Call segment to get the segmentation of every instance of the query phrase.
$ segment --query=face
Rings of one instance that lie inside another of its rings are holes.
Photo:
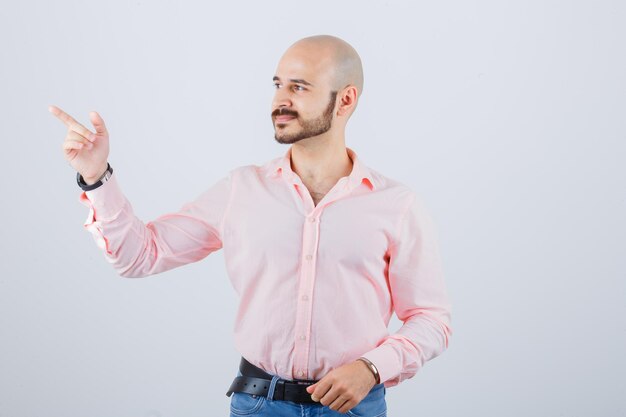
[[[275,140],[282,144],[292,144],[301,140],[320,135],[328,131],[332,127],[333,114],[337,95],[337,91],[332,91],[327,104],[323,112],[316,117],[308,118],[303,118],[297,111],[283,107],[278,108],[272,112],[272,118],[275,129]],[[294,129],[293,125],[294,123],[298,125]]]
[[[327,63],[315,58],[315,54],[300,47],[287,51],[279,63],[274,80],[276,90],[272,104],[272,111],[271,116],[275,132],[275,140],[282,144],[292,144],[301,140],[321,135],[331,129],[333,120],[336,101],[337,91],[331,91],[328,74]]]

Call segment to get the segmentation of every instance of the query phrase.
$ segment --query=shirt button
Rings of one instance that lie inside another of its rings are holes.
[[[300,340],[306,340],[306,336],[302,335],[298,338],[300,338]]]
[[[300,373],[301,376],[305,376],[305,371],[303,370],[301,370]]]
[[[306,255],[306,259],[309,260],[313,259],[312,258],[312,255],[308,254],[310,255]]]
[[[303,299],[301,300],[308,301],[309,298],[308,295],[304,295],[300,298]]]
[[[316,220],[317,219],[313,217],[309,219],[311,223],[312,222],[315,222]]]

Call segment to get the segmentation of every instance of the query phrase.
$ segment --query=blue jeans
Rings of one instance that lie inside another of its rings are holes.
[[[272,400],[278,376],[273,376],[267,396],[254,395],[240,392],[231,393],[230,417],[341,417],[386,417],[387,406],[385,398],[386,390],[383,383],[375,385],[364,399],[345,414],[341,413],[319,403],[299,403],[282,400]],[[236,375],[241,376],[239,370]]]

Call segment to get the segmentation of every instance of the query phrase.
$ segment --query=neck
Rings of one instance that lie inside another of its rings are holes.
[[[333,184],[342,177],[349,175],[352,170],[353,163],[348,154],[343,140],[320,137],[315,138],[311,138],[299,141],[292,145],[291,150],[291,168],[304,182],[315,183],[329,183]]]

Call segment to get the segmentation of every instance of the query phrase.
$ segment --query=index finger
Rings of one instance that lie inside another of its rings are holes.
[[[58,107],[53,105],[49,105],[48,109],[53,115],[63,122],[66,126],[70,127],[73,124],[79,123],[78,122],[65,112]]]
[[[51,105],[47,108],[52,114],[60,120],[70,129],[78,133],[88,139],[93,133],[91,131],[81,124],[68,114],[56,106]]]

